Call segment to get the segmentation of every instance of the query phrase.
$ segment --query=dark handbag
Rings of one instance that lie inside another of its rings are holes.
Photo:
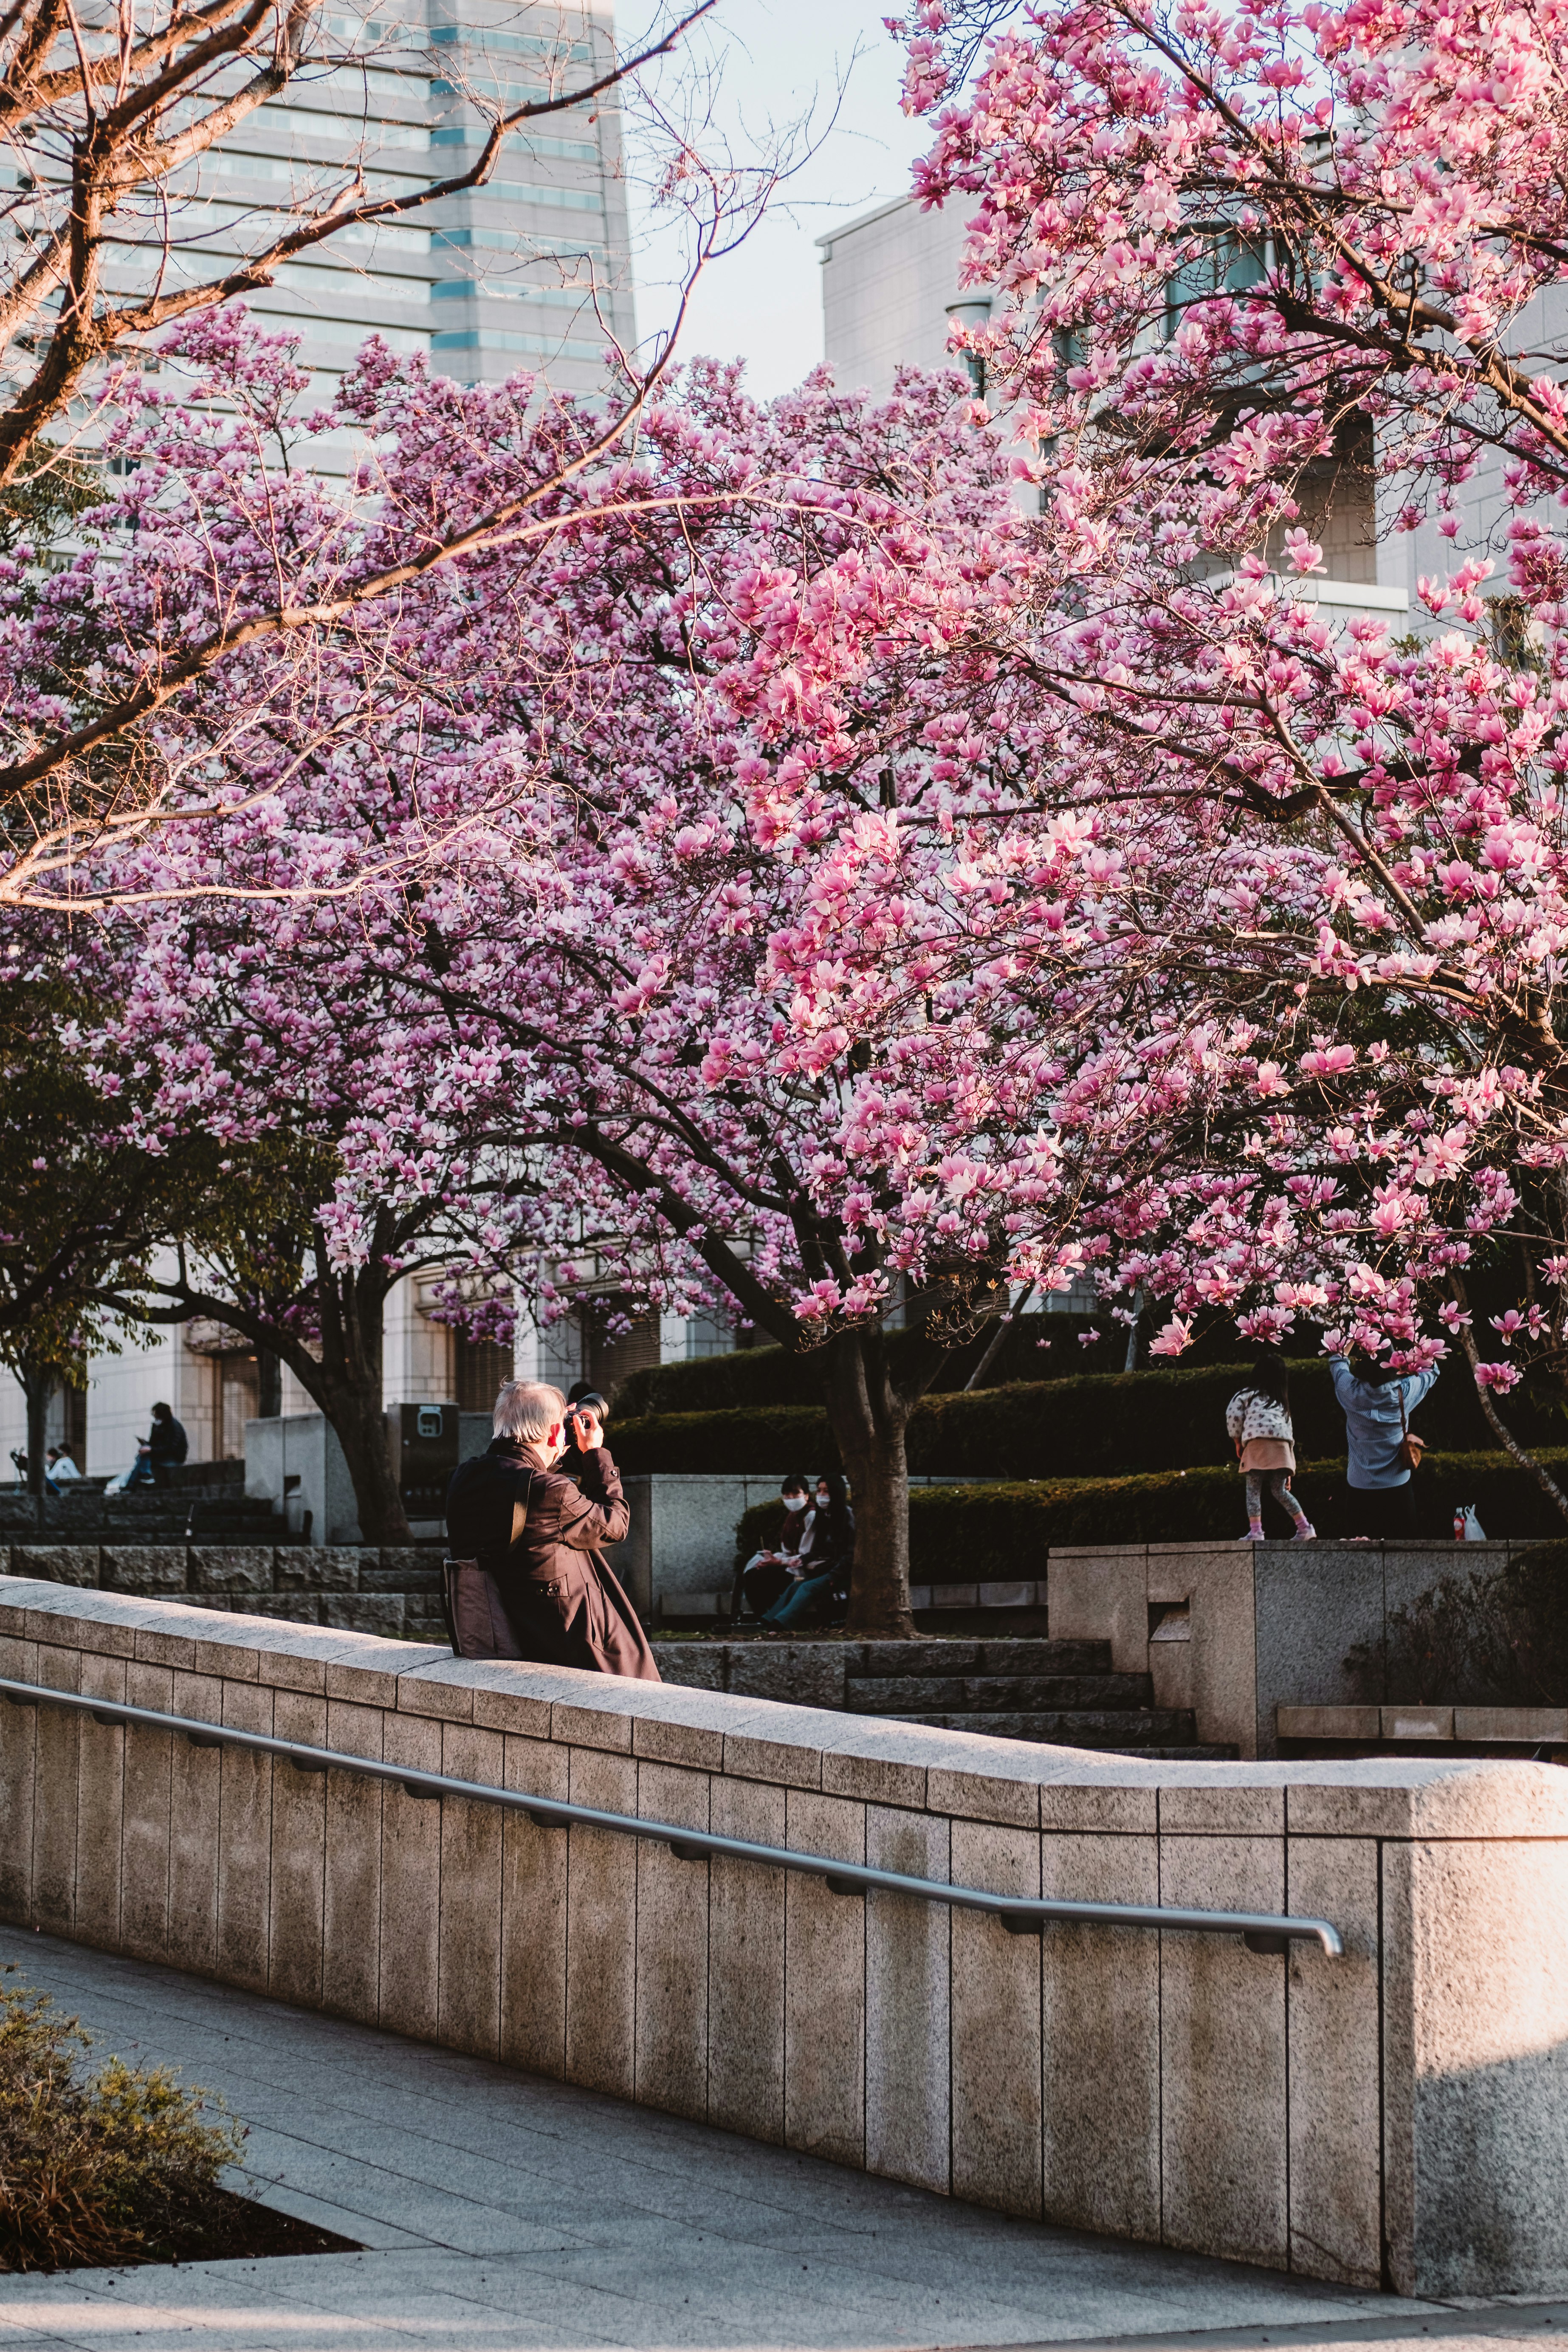
[[[478,1557],[459,1558],[446,1556],[442,1561],[440,1591],[442,1616],[454,1656],[464,1655],[458,1637],[456,1580],[459,1570],[479,1571],[479,1562]],[[520,1542],[526,1526],[533,1474],[530,1469],[524,1475],[525,1482],[521,1501],[513,1500],[510,1541],[513,1548]]]
[[[457,1630],[456,1597],[454,1580],[458,1570],[465,1569],[478,1569],[478,1559],[459,1559],[447,1557],[442,1560],[440,1593],[442,1616],[454,1656],[462,1655]]]
[[[1426,1441],[1409,1431],[1402,1389],[1399,1401],[1403,1433],[1396,1458],[1405,1466],[1413,1471],[1419,1469]]]

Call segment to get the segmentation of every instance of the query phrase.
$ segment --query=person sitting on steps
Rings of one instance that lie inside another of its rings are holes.
[[[765,1613],[763,1622],[774,1628],[788,1628],[828,1617],[840,1599],[847,1599],[854,1549],[854,1514],[847,1500],[844,1478],[835,1472],[818,1476],[816,1488],[813,1523],[805,1555],[790,1572],[790,1586]]]
[[[738,1621],[747,1606],[754,1617],[761,1618],[783,1595],[810,1544],[814,1517],[807,1481],[804,1474],[795,1473],[785,1475],[780,1490],[785,1515],[780,1533],[771,1545],[764,1545],[736,1570],[731,1595],[731,1620]]]

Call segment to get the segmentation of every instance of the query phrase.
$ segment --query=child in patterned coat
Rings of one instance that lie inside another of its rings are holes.
[[[1226,1411],[1226,1423],[1245,1480],[1249,1528],[1242,1542],[1263,1541],[1262,1487],[1268,1475],[1274,1497],[1294,1520],[1294,1541],[1313,1540],[1315,1530],[1290,1488],[1290,1478],[1296,1468],[1286,1360],[1275,1350],[1259,1354],[1251,1382],[1233,1395]]]

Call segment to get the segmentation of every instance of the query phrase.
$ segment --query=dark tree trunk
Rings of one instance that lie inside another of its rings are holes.
[[[1532,1477],[1564,1518],[1568,1520],[1568,1499],[1546,1468],[1512,1433],[1500,1417],[1492,1391],[1476,1379],[1476,1392],[1482,1412],[1502,1446],[1521,1468]],[[1472,1328],[1467,1323],[1459,1330],[1460,1342],[1473,1378],[1480,1360]],[[1461,1276],[1455,1275],[1450,1277],[1450,1287],[1458,1306],[1468,1310],[1468,1302],[1466,1286]]]
[[[315,1248],[322,1303],[321,1359],[304,1381],[338,1435],[354,1493],[362,1540],[368,1544],[407,1545],[412,1534],[389,1458],[383,1393],[384,1333],[386,1283],[375,1261],[357,1270],[331,1273],[323,1237]]]
[[[406,1545],[412,1540],[410,1528],[391,1465],[379,1369],[373,1389],[335,1382],[322,1388],[321,1407],[339,1440],[354,1492],[361,1538],[368,1545]]]
[[[25,1361],[19,1375],[26,1404],[26,1487],[34,1501],[37,1523],[41,1529],[45,1522],[47,1507],[45,1488],[47,1411],[58,1376],[54,1367],[40,1368]]]
[[[894,1391],[888,1375],[884,1340],[879,1327],[839,1332],[826,1349],[825,1386],[828,1415],[851,1487],[856,1526],[854,1560],[847,1632],[856,1638],[910,1638],[914,1631],[910,1597],[909,1488],[905,1438],[910,1406]]]

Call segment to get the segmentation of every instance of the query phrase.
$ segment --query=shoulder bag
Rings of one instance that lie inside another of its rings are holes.
[[[1426,1447],[1426,1441],[1409,1430],[1402,1387],[1399,1397],[1402,1436],[1396,1457],[1400,1464],[1412,1471],[1419,1468]]]

